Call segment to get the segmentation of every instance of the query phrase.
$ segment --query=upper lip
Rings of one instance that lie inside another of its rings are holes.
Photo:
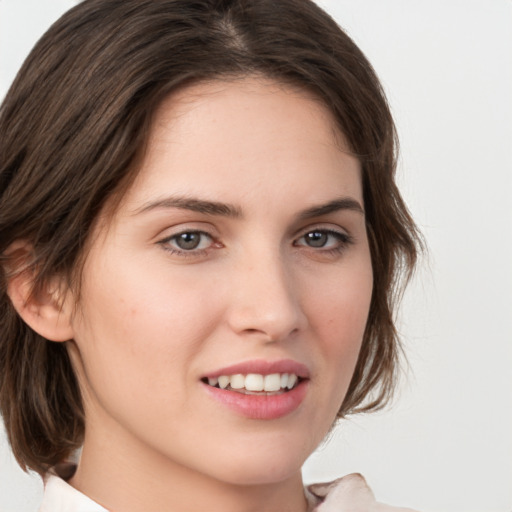
[[[290,359],[283,359],[274,361],[258,360],[247,361],[238,363],[207,373],[203,378],[213,378],[225,375],[229,376],[237,374],[255,374],[268,375],[278,373],[285,373],[294,374],[303,379],[309,378],[310,372],[306,365]]]

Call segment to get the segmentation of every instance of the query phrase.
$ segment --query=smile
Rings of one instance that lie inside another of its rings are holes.
[[[274,373],[266,375],[255,373],[243,374],[239,373],[232,375],[221,375],[217,377],[211,377],[202,380],[210,386],[237,392],[244,394],[279,394],[287,392],[294,388],[299,384],[300,379],[295,373]]]
[[[206,394],[217,403],[238,415],[251,419],[264,420],[272,420],[288,416],[299,409],[307,394],[310,387],[310,372],[307,366],[291,359],[273,361],[255,360],[243,362],[219,369],[203,376],[200,380]]]

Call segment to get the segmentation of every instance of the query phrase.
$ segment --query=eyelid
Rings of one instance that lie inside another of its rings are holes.
[[[218,239],[218,237],[208,230],[196,227],[179,225],[174,227],[172,232],[160,238],[155,242],[168,252],[182,258],[189,257],[199,257],[208,255],[214,249],[222,248],[223,244]],[[314,224],[303,228],[294,236],[292,245],[308,249],[317,253],[332,254],[341,253],[350,245],[354,244],[354,237],[343,228],[337,225]],[[184,234],[198,234],[209,239],[208,247],[185,249],[181,248],[171,242]],[[329,243],[325,246],[320,246],[316,247],[305,242],[301,242],[308,233],[312,233],[317,232],[326,234],[335,238],[335,243]]]
[[[159,242],[170,239],[184,233],[201,233],[214,239],[218,238],[219,234],[215,226],[211,222],[195,221],[181,221],[171,225],[167,224],[158,230],[158,234],[154,236],[153,241]]]
[[[220,246],[220,243],[216,241],[215,235],[203,229],[182,227],[182,228],[158,240],[157,244],[161,246],[164,250],[172,254],[182,257],[196,257],[205,255],[216,246]],[[176,246],[171,245],[171,242],[184,234],[200,234],[200,235],[208,238],[210,242],[206,248],[183,249]]]
[[[341,252],[354,243],[354,237],[345,230],[338,226],[313,225],[302,229],[294,239],[293,245],[306,248],[319,253],[321,252],[328,253],[337,253]],[[305,237],[308,233],[312,233],[314,232],[318,232],[337,237],[338,243],[333,246],[321,247],[314,247],[304,243],[299,243],[299,241]]]
[[[329,232],[330,233],[337,234],[348,237],[352,237],[348,231],[348,230],[336,224],[326,223],[319,223],[311,224],[296,231],[294,239],[300,238],[308,233],[315,231]]]

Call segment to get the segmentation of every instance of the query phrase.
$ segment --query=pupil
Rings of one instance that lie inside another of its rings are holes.
[[[306,235],[307,244],[313,247],[324,247],[327,241],[327,234],[322,232],[311,232]]]
[[[197,248],[200,242],[200,233],[181,233],[177,238],[176,242],[178,246],[182,249],[187,250],[191,250]]]

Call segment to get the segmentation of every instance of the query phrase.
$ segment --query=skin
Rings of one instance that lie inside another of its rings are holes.
[[[64,307],[73,341],[66,342],[83,392],[86,414],[86,434],[81,461],[71,484],[110,510],[137,511],[306,511],[300,467],[330,429],[347,390],[359,352],[372,293],[372,271],[365,225],[360,164],[347,150],[330,112],[307,93],[260,78],[246,78],[234,81],[197,84],[171,96],[159,107],[140,173],[113,216],[99,219],[85,264],[80,298],[68,291]],[[290,359],[306,365],[310,374],[306,396],[294,412],[273,420],[248,419],[210,398],[200,380],[205,374],[233,364],[257,359],[267,361]],[[202,212],[183,206],[183,198],[227,204],[237,215]],[[201,230],[199,248],[181,251],[174,235]],[[304,218],[305,211],[343,198],[353,206]],[[313,232],[319,232],[323,246],[310,246]],[[181,207],[170,205],[179,196]]]

